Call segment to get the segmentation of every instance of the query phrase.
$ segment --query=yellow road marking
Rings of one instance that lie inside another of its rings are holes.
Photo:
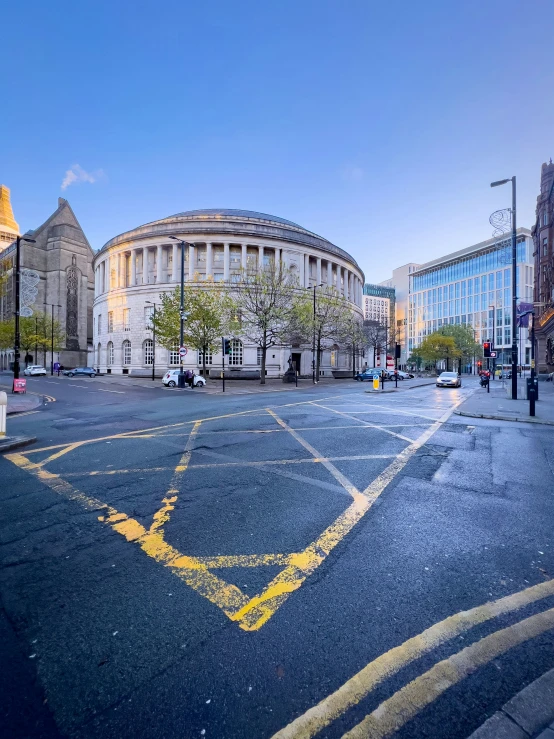
[[[257,409],[147,429],[142,432],[132,431],[70,444],[53,445],[29,452],[60,450],[41,463],[33,463],[21,454],[6,455],[12,462],[35,475],[53,490],[90,508],[103,508],[107,514],[99,517],[100,521],[110,526],[129,541],[138,544],[147,555],[166,566],[184,582],[217,606],[242,629],[252,631],[261,628],[286,600],[324,560],[336,545],[342,540],[369,509],[381,493],[415,453],[434,433],[463,399],[462,398],[415,441],[410,440],[410,445],[361,493],[322,455],[295,430],[290,427],[269,408],[265,410],[317,459],[322,461],[331,473],[354,498],[349,508],[311,544],[302,552],[287,555],[287,566],[274,578],[260,595],[249,598],[237,587],[226,582],[209,571],[208,566],[199,558],[184,555],[164,541],[163,525],[168,521],[178,493],[177,485],[189,464],[192,441],[201,422],[258,413]],[[139,522],[114,508],[84,494],[56,475],[45,470],[43,465],[83,445],[109,439],[143,438],[140,433],[152,436],[154,431],[188,425],[192,423],[193,427],[183,456],[175,469],[172,485],[155,517],[150,530],[146,530]],[[250,566],[259,566],[270,557],[279,555],[253,555],[259,560],[250,559]],[[285,405],[307,405],[309,401]]]
[[[426,706],[433,702],[449,688],[455,685],[484,665],[513,648],[549,630],[554,628],[554,608],[529,617],[513,625],[492,633],[439,663],[404,687],[383,703],[350,731],[343,735],[343,739],[383,739],[389,737],[402,727]]]
[[[460,612],[439,622],[375,659],[346,682],[339,689],[275,734],[271,739],[308,739],[314,736],[344,713],[363,699],[378,685],[398,672],[407,665],[423,656],[439,646],[478,625],[497,617],[520,609],[537,601],[554,595],[554,580],[550,580],[469,610]]]
[[[10,422],[15,419],[37,413],[40,411],[34,410],[30,411],[17,413],[15,415],[11,415],[9,416],[9,420]]]
[[[354,495],[354,501],[344,513],[301,553],[293,557],[289,565],[271,581],[263,593],[253,599],[233,617],[244,630],[256,630],[261,628],[294,591],[298,589],[308,576],[312,574],[334,548],[352,529],[371,507],[379,496],[392,480],[404,467],[421,446],[426,443],[435,432],[447,419],[460,401],[450,409],[417,439],[404,449],[401,454],[360,494],[357,490]]]

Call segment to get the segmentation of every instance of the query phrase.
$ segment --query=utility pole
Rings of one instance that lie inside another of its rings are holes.
[[[517,317],[517,288],[516,269],[517,265],[516,224],[516,176],[491,183],[491,187],[501,186],[511,181],[512,185],[512,203],[511,214],[512,236],[512,319],[512,336],[511,359],[512,371],[511,384],[511,395],[513,400],[517,400],[517,366],[518,356],[516,327]]]

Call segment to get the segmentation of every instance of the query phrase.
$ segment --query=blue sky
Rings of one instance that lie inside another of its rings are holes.
[[[94,249],[119,232],[180,211],[204,207],[242,208],[271,213],[300,223],[352,253],[371,282],[386,279],[393,268],[409,261],[425,261],[490,237],[489,212],[510,205],[509,186],[490,190],[490,180],[518,175],[518,225],[532,225],[542,163],[554,155],[554,96],[552,92],[552,55],[554,15],[553,0],[433,0],[387,3],[364,0],[213,0],[203,3],[180,0],[101,0],[72,2],[29,0],[5,5],[2,12],[4,72],[2,90],[0,181],[11,188],[15,216],[23,230],[36,227],[56,208],[58,195],[68,198]],[[65,175],[75,165],[76,179]]]

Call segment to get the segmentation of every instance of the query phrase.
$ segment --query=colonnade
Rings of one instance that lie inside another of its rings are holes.
[[[348,300],[362,306],[363,284],[356,273],[331,259],[305,254],[300,262],[285,248],[226,242],[222,244],[208,243],[190,245],[185,253],[185,279],[193,280],[196,274],[201,278],[228,282],[238,278],[242,270],[255,272],[263,266],[282,262],[285,267],[295,271],[301,285],[306,288],[316,285],[333,286]],[[147,284],[178,283],[180,279],[180,246],[177,241],[172,244],[151,246],[139,246],[106,255],[103,259],[98,261],[95,268],[95,296],[117,289]]]

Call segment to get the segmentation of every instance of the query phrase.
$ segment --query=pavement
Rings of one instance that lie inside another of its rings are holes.
[[[511,386],[509,380],[504,385],[498,380],[490,383],[490,390],[488,394],[485,388],[480,388],[455,411],[456,414],[469,417],[550,425],[554,425],[554,382],[539,382],[539,399],[535,405],[535,417],[530,417],[529,412],[529,401],[525,399],[526,395],[525,384],[523,380],[518,380],[518,400],[512,400],[510,396]]]
[[[366,394],[367,385],[340,382],[273,394],[227,395],[103,383],[35,378],[30,382],[33,392],[51,394],[53,400],[33,413],[12,416],[19,433],[38,436],[36,444],[0,458],[0,595],[6,635],[0,639],[0,658],[18,678],[0,685],[0,720],[7,715],[10,738],[46,736],[82,739],[215,737],[222,739],[305,737],[370,737],[466,739],[524,689],[554,667],[554,549],[551,522],[554,515],[554,449],[551,427],[458,416],[454,412],[480,390],[472,377],[458,390],[426,385],[380,396]]]

